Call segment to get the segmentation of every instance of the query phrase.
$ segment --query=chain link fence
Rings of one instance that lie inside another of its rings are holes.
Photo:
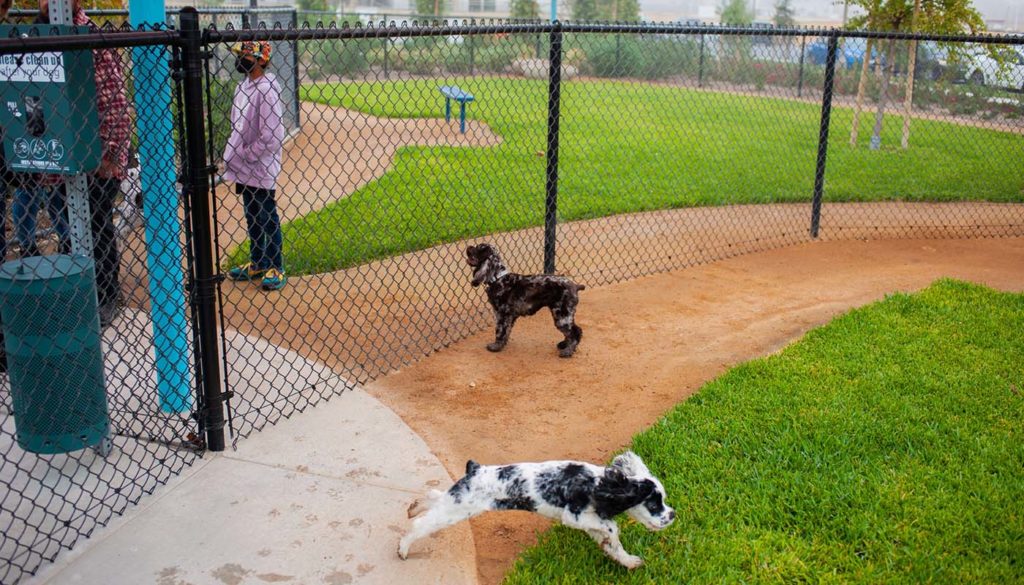
[[[464,249],[481,241],[493,242],[516,273],[558,271],[588,285],[605,284],[760,250],[823,239],[899,237],[991,237],[1024,235],[1024,178],[1019,174],[1024,114],[1020,37],[943,37],[687,26],[448,22],[351,26],[314,23],[291,12],[225,14],[213,11],[172,23],[179,30],[146,33],[123,30],[52,40],[4,36],[0,43],[8,169],[6,259],[0,277],[9,371],[0,387],[0,582],[16,582],[194,462],[206,448],[220,451],[224,434],[237,439],[493,325],[484,292],[471,287]],[[55,108],[36,75],[48,62],[24,54],[111,54],[96,77],[103,99],[65,89],[70,105]],[[88,126],[93,106],[113,95],[127,102],[124,144],[128,168],[113,181],[97,181],[95,151],[110,134]],[[274,103],[253,119],[231,110],[254,102],[229,47],[255,38],[272,42],[271,66],[258,91]],[[263,192],[238,192],[238,177],[223,164],[232,133],[250,137],[229,147],[277,177]],[[46,166],[59,159],[47,131],[70,127],[62,146],[85,157],[80,175]],[[281,141],[281,170],[249,150],[255,136]],[[279,247],[286,285],[261,282]],[[94,282],[95,300],[76,286]]]
[[[221,287],[224,330],[243,332],[252,344],[248,361],[225,364],[228,380],[259,379],[273,390],[258,394],[233,393],[237,432],[243,435],[492,325],[485,294],[469,287],[463,248],[484,239],[496,243],[513,271],[527,273],[555,269],[588,284],[602,284],[818,238],[1019,236],[1024,228],[1019,161],[1024,107],[1012,64],[1021,39],[989,37],[966,39],[873,35],[841,37],[830,31],[610,25],[480,24],[459,20],[416,25],[394,23],[305,24],[297,30],[211,30],[212,71],[230,70],[232,57],[220,47],[245,39],[297,40],[302,131],[285,145],[274,198],[288,283],[282,292],[262,292],[257,283],[227,281]],[[245,206],[229,180],[216,189],[219,263],[225,273],[252,260]],[[216,136],[228,136],[231,100],[215,100],[208,117]],[[229,80],[211,75],[210,95],[231,95],[239,75]],[[909,54],[917,60],[909,102]],[[222,166],[223,143],[211,149],[215,163]],[[971,74],[976,67],[986,72],[985,84]],[[835,39],[833,66],[828,67],[830,40]]]

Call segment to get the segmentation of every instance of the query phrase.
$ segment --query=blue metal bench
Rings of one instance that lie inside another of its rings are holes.
[[[465,133],[466,108],[466,104],[475,100],[474,96],[455,86],[443,86],[438,89],[446,99],[445,104],[445,117],[446,121],[450,121],[451,113],[451,100],[456,100],[460,106],[460,129],[461,133]]]

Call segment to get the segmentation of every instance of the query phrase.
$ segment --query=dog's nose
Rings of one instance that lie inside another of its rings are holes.
[[[674,511],[670,511],[668,514],[668,519],[670,522],[675,520],[676,514]]]

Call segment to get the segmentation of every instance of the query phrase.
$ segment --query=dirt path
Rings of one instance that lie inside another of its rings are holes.
[[[374,381],[367,389],[392,408],[423,437],[456,478],[469,457],[483,463],[564,458],[601,461],[701,385],[737,363],[775,351],[846,310],[880,299],[889,292],[916,290],[943,276],[975,281],[1006,290],[1024,291],[1024,237],[986,240],[816,241],[584,291],[577,318],[586,332],[578,355],[569,361],[556,358],[554,344],[559,339],[546,316],[523,320],[516,326],[511,342],[503,354],[490,354],[483,348],[491,333],[479,333],[409,367]],[[481,583],[497,583],[519,550],[535,541],[535,532],[548,524],[527,513],[490,514],[473,521]]]
[[[259,294],[249,283],[223,283],[225,325],[246,334],[261,337],[310,359],[330,365],[350,380],[361,383],[448,345],[491,325],[490,312],[480,291],[468,286],[468,271],[462,259],[466,242],[443,245],[327,274],[292,277],[284,290],[273,295]],[[558,270],[593,286],[808,241],[809,203],[692,208],[623,215],[559,225]],[[1024,236],[1024,205],[972,203],[952,204],[828,204],[823,209],[821,238],[842,240],[921,237]],[[543,236],[541,227],[471,240],[496,242],[513,270],[536,273],[542,269]]]
[[[291,221],[348,196],[371,181],[381,177],[392,168],[396,152],[404,146],[447,146],[476,147],[497,146],[502,140],[484,123],[468,119],[466,134],[460,133],[457,120],[447,122],[442,118],[407,119],[383,118],[341,108],[302,102],[302,131],[286,145],[282,157],[282,172],[278,180],[278,207],[282,222]],[[218,221],[221,228],[221,247],[227,249],[246,239],[244,216],[239,197],[234,194],[232,185],[222,184],[217,189],[218,207]]]

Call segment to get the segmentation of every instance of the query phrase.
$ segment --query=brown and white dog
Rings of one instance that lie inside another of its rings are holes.
[[[496,317],[496,337],[494,342],[487,345],[487,349],[493,352],[501,351],[507,344],[513,326],[518,317],[532,315],[545,307],[549,308],[557,328],[564,336],[564,340],[557,344],[560,357],[572,357],[582,337],[582,330],[575,322],[575,313],[578,302],[578,292],[585,289],[584,285],[578,284],[565,276],[545,275],[523,275],[510,272],[495,247],[491,244],[483,243],[466,249],[467,262],[473,270],[471,285],[475,287],[485,283],[487,295]]]
[[[622,546],[615,517],[624,512],[649,530],[658,531],[668,527],[675,519],[675,511],[667,505],[665,488],[636,454],[628,451],[614,458],[610,466],[602,467],[583,462],[555,461],[497,466],[482,466],[473,461],[467,462],[466,474],[446,492],[432,491],[426,501],[416,501],[408,510],[410,518],[414,518],[411,529],[400,541],[397,554],[403,559],[407,558],[412,543],[437,531],[490,510],[520,510],[534,512],[585,532],[615,561],[630,569],[641,566],[644,560],[627,552]]]

